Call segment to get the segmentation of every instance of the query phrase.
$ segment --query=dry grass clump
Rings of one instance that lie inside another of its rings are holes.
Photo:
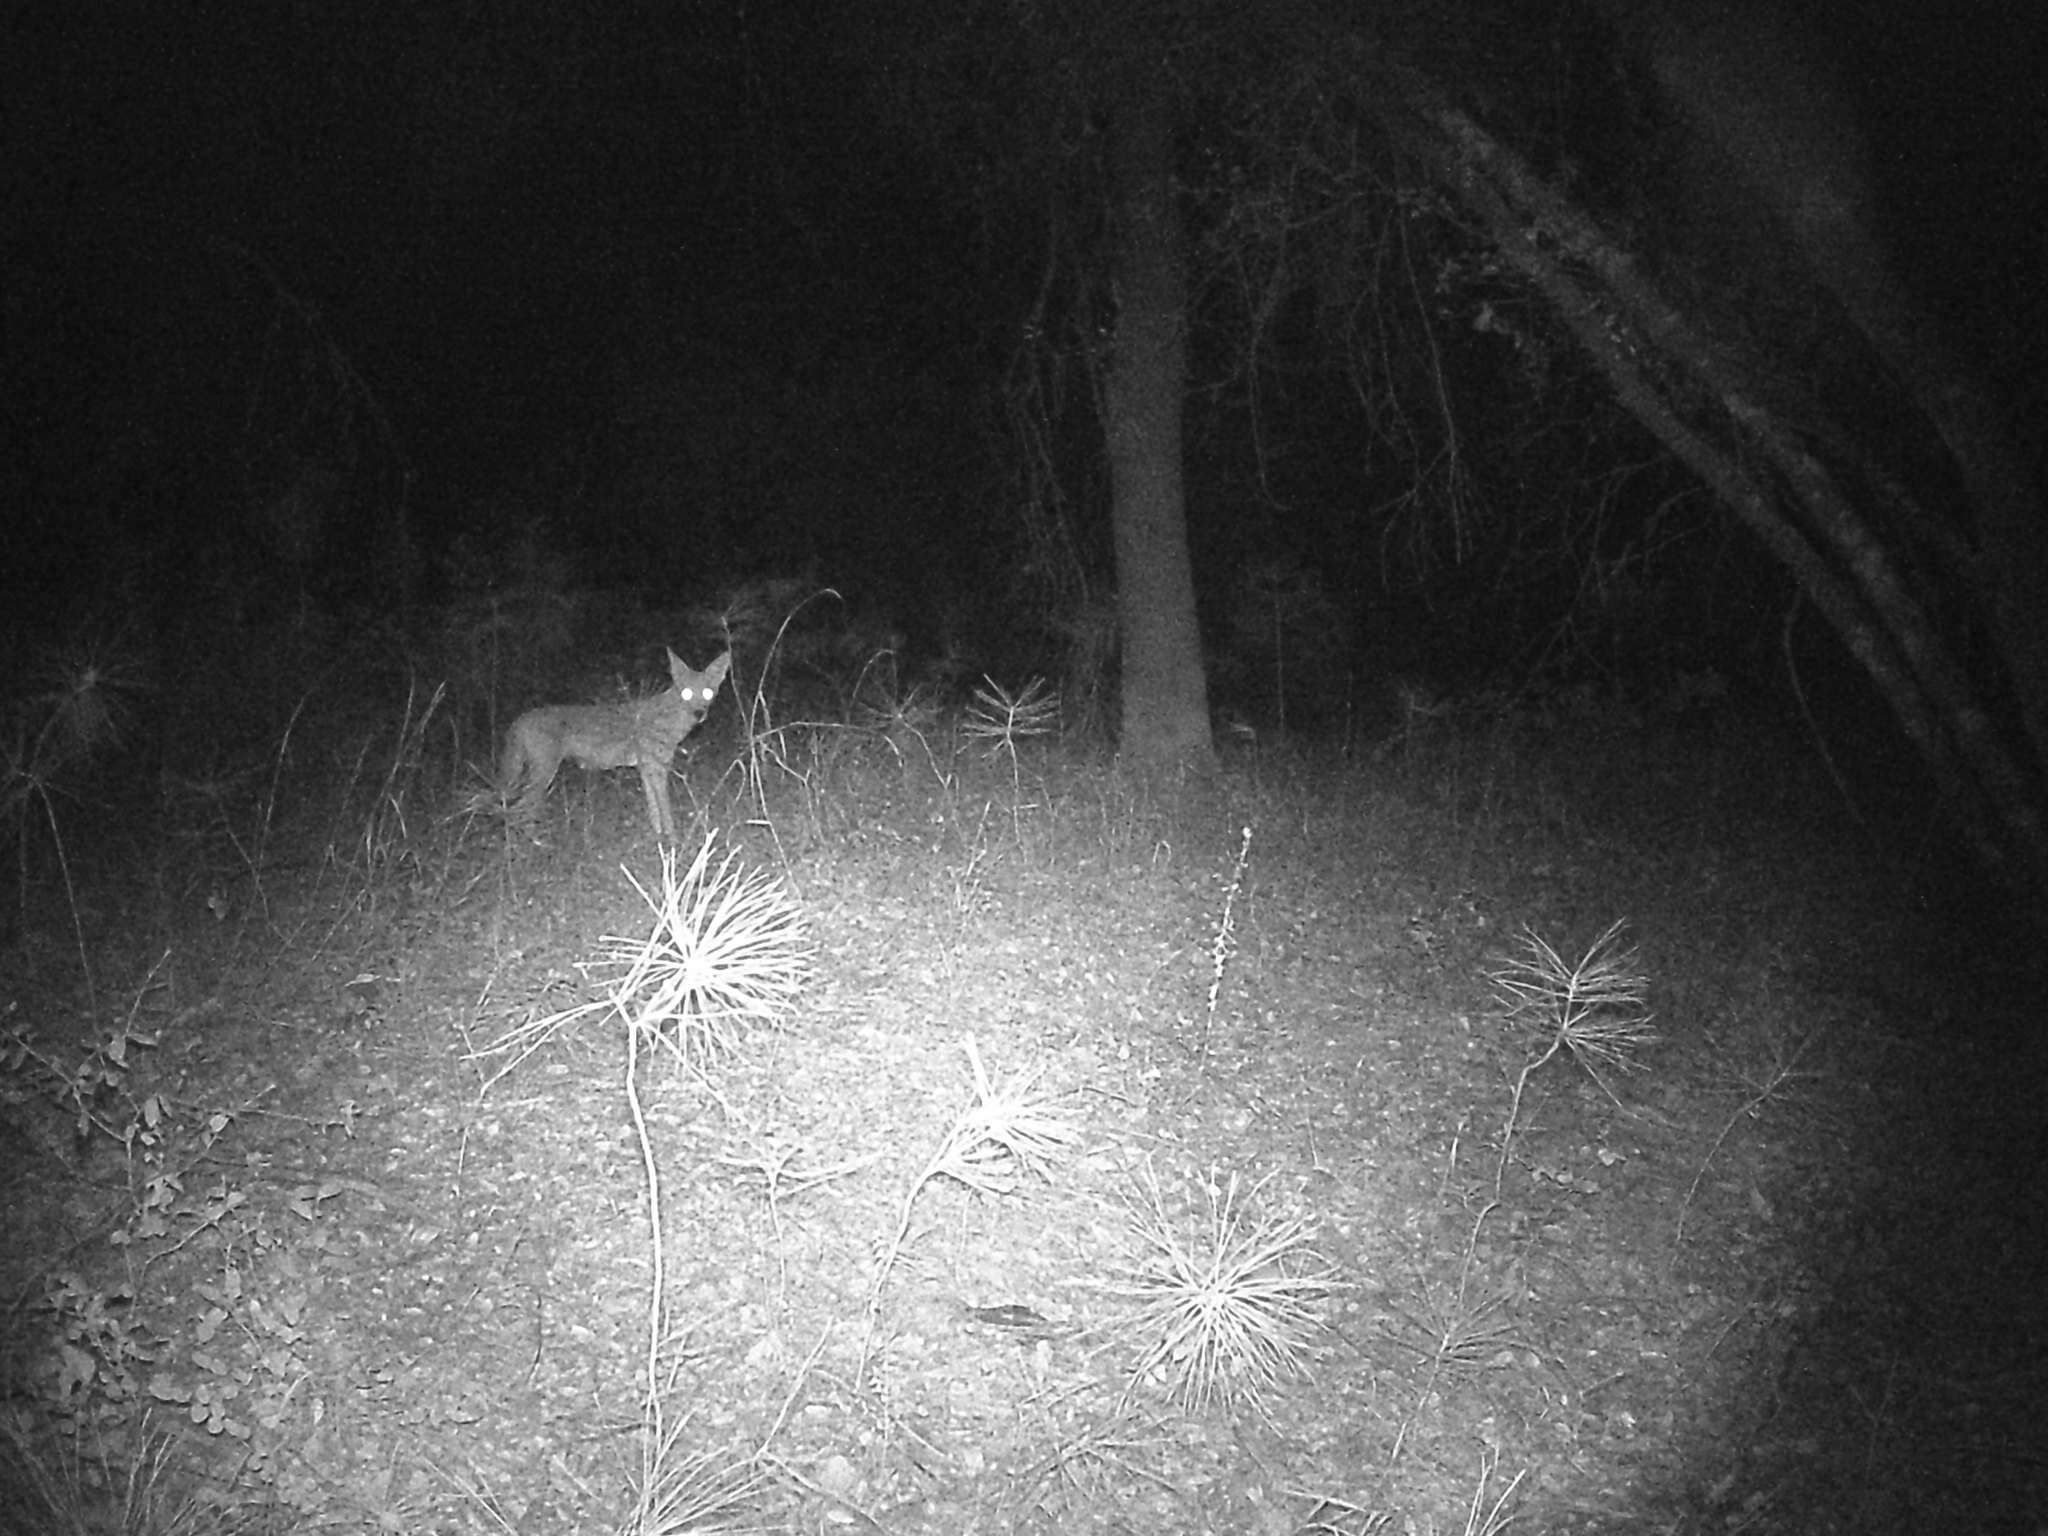
[[[1163,1377],[1174,1400],[1197,1412],[1214,1404],[1247,1405],[1264,1412],[1267,1392],[1283,1373],[1298,1369],[1319,1327],[1319,1303],[1336,1288],[1329,1269],[1310,1244],[1315,1223],[1302,1216],[1273,1216],[1255,1208],[1265,1180],[1245,1191],[1234,1173],[1223,1183],[1213,1171],[1203,1185],[1204,1208],[1187,1224],[1169,1214],[1155,1174],[1148,1166],[1142,1199],[1130,1204],[1141,1254],[1136,1269],[1116,1290],[1141,1302],[1132,1327],[1143,1345],[1132,1383]]]

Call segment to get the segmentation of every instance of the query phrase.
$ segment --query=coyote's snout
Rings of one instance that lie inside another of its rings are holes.
[[[520,714],[508,731],[498,770],[498,786],[515,818],[532,822],[565,756],[588,769],[611,769],[631,765],[639,770],[650,821],[658,839],[674,842],[677,828],[667,777],[676,748],[697,727],[730,669],[730,651],[721,655],[700,672],[692,670],[670,649],[671,688],[646,698],[612,705],[545,706]]]

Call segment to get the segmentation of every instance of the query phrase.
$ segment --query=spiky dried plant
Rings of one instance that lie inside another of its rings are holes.
[[[1621,1102],[1601,1075],[1601,1067],[1633,1068],[1635,1052],[1657,1040],[1645,1003],[1649,980],[1637,967],[1638,951],[1619,942],[1627,919],[1619,918],[1601,933],[1576,963],[1566,962],[1553,946],[1525,925],[1520,942],[1522,951],[1486,972],[1509,1024],[1524,1040],[1525,1061],[1518,1075],[1496,1175],[1496,1187],[1503,1178],[1522,1097],[1529,1077],[1561,1051],[1568,1052],[1618,1107]]]
[[[31,691],[0,702],[0,815],[18,836],[33,801],[41,801],[55,834],[55,813],[50,797],[76,769],[119,745],[133,721],[135,696],[147,687],[144,664],[138,657],[115,645],[90,642],[52,647],[34,660],[25,673]]]
[[[1171,1396],[1191,1410],[1242,1403],[1264,1412],[1266,1393],[1283,1372],[1298,1369],[1319,1325],[1318,1304],[1337,1288],[1329,1268],[1310,1245],[1315,1223],[1302,1216],[1273,1216],[1254,1209],[1266,1180],[1245,1191],[1234,1173],[1222,1184],[1213,1170],[1202,1186],[1206,1211],[1185,1227],[1169,1214],[1155,1173],[1148,1164],[1142,1200],[1130,1202],[1141,1256],[1135,1271],[1113,1289],[1141,1303],[1133,1328],[1144,1343],[1131,1386],[1157,1374],[1165,1377]]]
[[[1511,1025],[1542,1050],[1533,1063],[1538,1066],[1563,1049],[1597,1078],[1599,1067],[1632,1068],[1634,1053],[1657,1039],[1644,1006],[1649,978],[1638,969],[1638,952],[1619,943],[1627,919],[1618,919],[1594,940],[1577,962],[1566,962],[1553,946],[1525,925],[1520,938],[1521,950],[1486,973]]]
[[[15,846],[18,898],[25,911],[28,902],[31,818],[38,803],[47,826],[64,886],[91,1011],[99,1012],[92,966],[54,796],[62,794],[67,780],[95,758],[119,745],[134,716],[134,697],[148,687],[144,659],[117,642],[89,640],[50,647],[27,669],[32,691],[14,698],[0,698],[0,849],[10,838]]]
[[[963,1041],[974,1074],[976,1101],[957,1117],[936,1153],[912,1183],[904,1199],[897,1224],[870,1291],[867,1328],[862,1347],[863,1363],[871,1342],[882,1291],[908,1237],[917,1198],[926,1185],[939,1178],[949,1178],[981,1194],[1012,1194],[1023,1172],[1050,1179],[1053,1159],[1079,1141],[1079,1131],[1060,1109],[1058,1099],[1039,1092],[1040,1068],[1024,1068],[999,1089],[993,1085],[972,1036]]]
[[[663,850],[660,890],[651,894],[629,871],[627,876],[655,916],[654,928],[641,940],[607,935],[597,966],[617,967],[620,973],[608,988],[610,1003],[632,1027],[662,1041],[681,1058],[697,1065],[736,1048],[748,1027],[777,1024],[802,993],[815,951],[800,909],[775,877],[741,867],[730,850],[713,870],[710,861],[715,835],[707,835],[691,865],[679,877],[674,850]]]
[[[708,835],[688,869],[678,874],[675,852],[663,850],[660,889],[651,893],[629,870],[626,875],[656,917],[650,932],[640,939],[605,935],[599,957],[583,969],[615,972],[602,997],[524,1021],[470,1052],[465,1060],[501,1062],[483,1083],[486,1089],[565,1029],[591,1016],[616,1013],[636,1036],[658,1041],[685,1064],[699,1066],[738,1047],[748,1028],[777,1025],[803,991],[815,950],[800,908],[776,878],[740,867],[729,850],[714,870],[710,862],[714,837]]]
[[[976,1101],[958,1115],[939,1149],[913,1183],[905,1199],[896,1233],[877,1278],[877,1291],[885,1280],[909,1230],[914,1201],[927,1183],[945,1177],[983,1194],[1014,1193],[1023,1172],[1049,1179],[1054,1159],[1078,1141],[1079,1131],[1059,1108],[1058,1100],[1037,1091],[1043,1068],[1023,1068],[998,1090],[989,1077],[975,1040],[969,1036],[964,1043],[974,1074]]]
[[[31,677],[42,686],[26,701],[35,732],[30,761],[44,779],[120,743],[133,722],[135,697],[149,687],[144,659],[121,643],[95,639],[51,648],[31,666]]]
[[[1409,1326],[1410,1333],[1396,1337],[1435,1366],[1480,1364],[1515,1342],[1518,1334],[1506,1312],[1513,1298],[1504,1288],[1477,1295],[1469,1294],[1462,1283],[1454,1289],[1421,1286],[1412,1306],[1393,1305],[1390,1310]]]
[[[972,1036],[963,1043],[974,1073],[976,1102],[960,1114],[920,1183],[942,1175],[983,1193],[1008,1194],[1015,1190],[1020,1172],[1030,1172],[1049,1179],[1052,1161],[1079,1139],[1078,1131],[1059,1109],[1057,1101],[1037,1091],[1043,1067],[1021,1069],[1000,1088],[994,1087]]]
[[[1010,807],[1013,835],[1022,846],[1025,805],[1022,798],[1022,774],[1018,751],[1019,742],[1056,732],[1060,721],[1060,695],[1041,678],[1034,678],[1020,693],[1012,694],[987,677],[977,686],[961,729],[962,737],[979,747],[990,761],[1007,757],[1012,775],[1012,796]]]
[[[689,1416],[669,1424],[657,1408],[649,1410],[644,1428],[643,1465],[635,1502],[620,1530],[620,1536],[707,1536],[711,1533],[763,1532],[780,1528],[764,1522],[759,1505],[771,1482],[758,1460],[710,1451],[687,1452],[682,1442]]]
[[[1043,678],[1033,678],[1020,692],[1013,694],[986,677],[975,689],[961,728],[963,736],[994,756],[1008,754],[1014,762],[1018,742],[1053,733],[1059,725],[1060,697]]]

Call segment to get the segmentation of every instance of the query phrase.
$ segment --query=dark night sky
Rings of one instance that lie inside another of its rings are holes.
[[[951,520],[978,474],[971,396],[1000,362],[1017,295],[983,291],[1005,264],[976,253],[977,226],[873,105],[892,48],[860,14],[778,0],[650,5],[348,5],[304,3],[50,7],[37,31],[16,16],[9,46],[6,289],[9,499],[58,518],[137,422],[164,439],[198,439],[245,408],[281,293],[316,322],[388,415],[410,468],[417,525],[430,531],[507,513],[595,508],[623,533],[688,501],[706,539],[740,547],[740,562],[773,560],[783,544],[828,560],[870,536],[909,559]],[[1860,6],[1843,71],[1877,111],[1873,125],[1893,231],[1910,271],[2009,387],[2031,388],[2047,210],[2041,61],[2003,3],[1929,4],[1936,21]],[[775,525],[758,510],[770,481],[780,499],[837,509],[801,528]],[[210,471],[159,447],[195,497]]]

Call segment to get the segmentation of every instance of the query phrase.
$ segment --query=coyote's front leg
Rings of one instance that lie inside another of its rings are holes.
[[[677,827],[669,784],[669,763],[665,760],[658,762],[643,757],[637,764],[645,795],[649,817],[658,841],[674,845],[677,840]]]

